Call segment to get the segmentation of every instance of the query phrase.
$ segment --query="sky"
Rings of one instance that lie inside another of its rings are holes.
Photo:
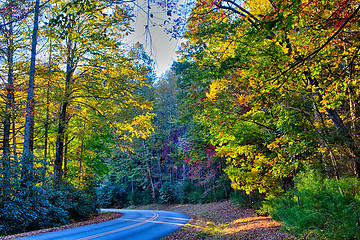
[[[177,60],[176,52],[181,43],[181,40],[175,39],[171,39],[171,35],[164,32],[164,28],[157,25],[163,23],[165,18],[167,18],[166,14],[159,9],[155,6],[151,6],[149,13],[152,13],[154,17],[150,19],[152,23],[150,22],[149,26],[149,31],[146,31],[147,19],[147,13],[139,9],[134,11],[135,16],[134,21],[132,25],[135,31],[126,37],[126,40],[132,43],[139,42],[143,44],[147,52],[155,61],[155,71],[158,77],[166,72],[171,66],[173,62]],[[142,8],[147,10],[147,6],[146,5]]]

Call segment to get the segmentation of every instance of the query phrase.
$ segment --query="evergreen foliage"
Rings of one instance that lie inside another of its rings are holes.
[[[78,221],[86,219],[97,210],[95,195],[93,193],[95,187],[90,185],[86,188],[82,189],[78,189],[72,186],[68,183],[64,183],[56,188],[52,188],[52,177],[48,175],[49,162],[45,159],[37,158],[27,153],[28,160],[24,161],[19,169],[18,164],[14,159],[7,160],[7,164],[3,158],[2,161],[0,175],[3,181],[0,182],[1,201],[0,202],[0,236],[8,235],[32,230],[52,227],[65,224],[71,221]],[[2,184],[5,182],[9,183],[6,185]],[[4,165],[8,166],[4,170]]]
[[[338,180],[334,179],[325,179],[313,171],[302,174],[296,178],[295,188],[286,192],[284,195],[273,201],[273,210],[269,212],[273,218],[284,222],[283,227],[299,235],[311,235],[319,237],[325,237],[328,239],[360,239],[360,181],[354,178],[343,178]]]
[[[128,200],[128,193],[126,187],[126,186],[120,184],[112,183],[105,183],[105,184],[97,189],[97,199],[98,203],[100,206],[105,208],[110,207],[117,207],[121,208],[125,206],[127,204]]]
[[[81,220],[86,220],[89,216],[97,211],[96,196],[95,194],[90,194],[81,189],[77,189],[69,184],[68,183],[64,183],[48,193],[48,201],[55,207],[63,209],[67,214],[69,218],[76,221]]]
[[[146,205],[152,203],[152,194],[150,190],[150,189],[147,188],[137,187],[135,190],[130,192],[128,196],[128,203],[131,205]]]
[[[174,190],[170,182],[164,182],[161,187],[159,191],[160,196],[159,198],[159,202],[162,203],[173,203],[175,199],[174,192]]]
[[[259,209],[262,204],[262,203],[264,200],[264,194],[261,194],[254,192],[250,194],[248,194],[244,191],[235,191],[230,194],[230,201],[239,207],[248,208]]]

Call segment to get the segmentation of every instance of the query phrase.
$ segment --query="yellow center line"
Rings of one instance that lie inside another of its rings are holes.
[[[78,239],[76,240],[86,240],[93,239],[95,238],[104,236],[115,233],[129,229],[139,226],[152,221],[159,217],[159,215],[158,213],[154,213],[154,216],[151,218],[147,220],[125,227],[102,233],[86,237]]]

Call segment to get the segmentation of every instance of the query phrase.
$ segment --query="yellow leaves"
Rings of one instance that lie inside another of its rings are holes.
[[[219,93],[228,89],[228,87],[229,81],[223,78],[221,79],[219,79],[212,82],[210,86],[209,92],[206,93],[206,96],[209,101],[215,101]]]
[[[238,104],[245,105],[249,104],[253,98],[253,95],[245,94],[239,94],[236,99],[237,100],[235,100]]]
[[[132,141],[132,138],[137,137],[135,138],[140,138],[144,139],[150,136],[154,131],[154,129],[151,123],[152,118],[154,117],[154,113],[146,113],[141,115],[140,115],[133,118],[131,122],[119,124],[118,125],[117,131],[119,135],[120,135],[122,140]]]
[[[283,138],[277,137],[274,141],[267,145],[267,147],[269,150],[273,150],[280,147],[282,145],[286,143],[286,142]],[[285,117],[287,117],[286,115]]]
[[[289,50],[287,46],[284,44],[282,47],[282,49],[284,53],[284,54],[288,54]]]
[[[268,13],[271,8],[271,6],[270,1],[266,0],[247,0],[246,3],[246,5],[252,14],[256,16],[264,15]]]
[[[266,176],[266,178],[261,179],[259,172],[253,171],[242,171],[241,169],[232,167],[233,166],[229,166],[225,171],[229,176],[229,177],[232,182],[232,187],[237,190],[244,190],[248,195],[252,192],[257,190],[261,193],[265,193],[269,187],[272,187],[272,185],[276,184],[271,176]]]

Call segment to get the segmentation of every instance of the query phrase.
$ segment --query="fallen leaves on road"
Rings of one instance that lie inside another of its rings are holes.
[[[158,205],[154,204],[136,208],[139,209],[165,210],[186,213],[191,219],[183,228],[163,238],[163,240],[184,239],[182,240],[193,239],[229,239],[268,240],[272,239],[276,240],[293,239],[297,239],[292,236],[283,232],[279,229],[281,224],[268,217],[258,216],[253,209],[238,208],[228,201],[225,202],[201,204],[191,205],[192,204],[176,205]]]
[[[7,240],[19,238],[38,234],[57,231],[67,229],[98,223],[115,219],[120,217],[123,216],[123,213],[113,212],[103,212],[92,216],[89,220],[81,222],[77,222],[70,224],[62,226],[46,229],[39,230],[28,232],[18,234],[4,237],[2,238],[0,237],[1,240]]]

